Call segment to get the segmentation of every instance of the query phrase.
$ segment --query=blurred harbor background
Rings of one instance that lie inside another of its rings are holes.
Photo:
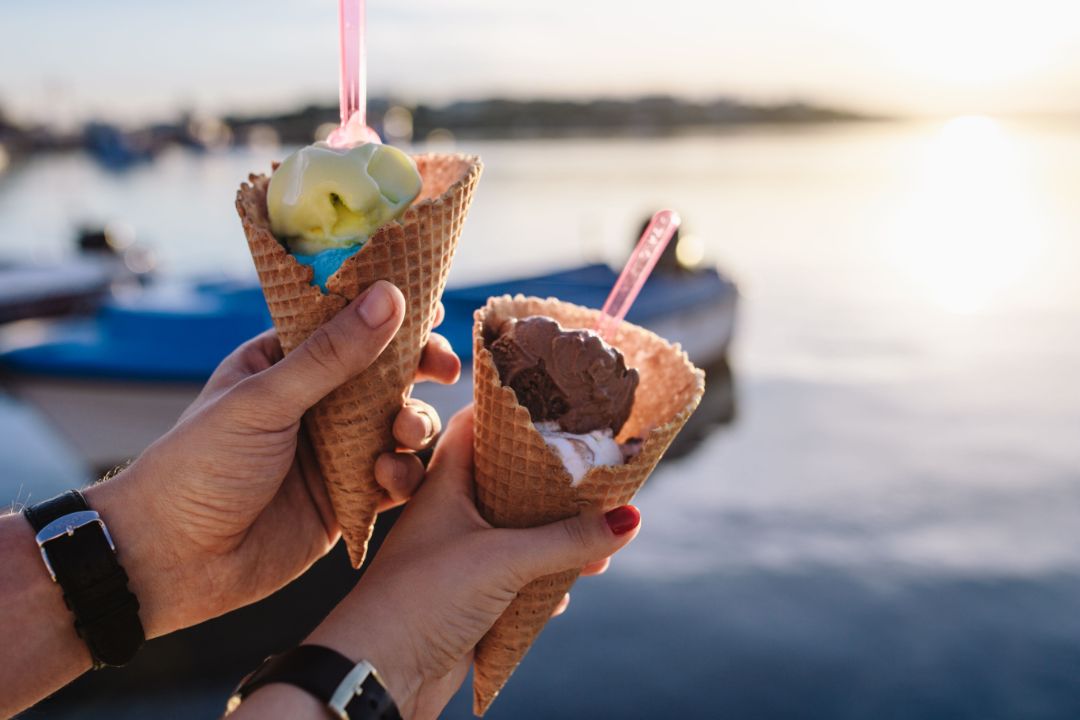
[[[777,1],[731,12],[734,29],[720,30],[721,11],[703,10],[705,28],[720,34],[715,55],[684,29],[676,61],[699,59],[702,86],[667,84],[659,71],[625,87],[583,64],[583,85],[559,94],[534,69],[527,96],[504,92],[510,80],[443,34],[433,43],[461,51],[450,65],[488,71],[487,95],[457,76],[410,86],[423,67],[394,55],[388,41],[422,11],[431,14],[415,32],[453,18],[421,1],[394,13],[372,7],[374,90],[396,82],[417,100],[385,99],[373,104],[383,133],[413,151],[453,148],[482,155],[487,167],[450,278],[455,287],[602,261],[618,267],[648,212],[671,205],[685,218],[681,259],[692,266],[718,265],[737,282],[740,294],[734,342],[726,358],[710,368],[710,424],[658,470],[637,500],[645,518],[642,534],[603,577],[578,583],[568,613],[550,624],[488,717],[1069,718],[1080,716],[1080,319],[1080,139],[1074,11],[1066,3],[1038,2],[1021,13],[961,2],[913,3],[903,10],[836,1],[813,12]],[[197,57],[188,75],[167,42],[164,53],[184,82],[124,103],[149,81],[125,70],[115,109],[87,93],[59,124],[38,113],[51,96],[36,79],[0,62],[0,92],[19,92],[0,140],[0,259],[45,267],[75,257],[78,228],[104,228],[134,270],[169,279],[254,275],[232,202],[237,185],[333,121],[333,58],[315,39],[335,37],[333,3],[281,2],[269,36],[300,9],[327,14],[320,30],[306,27],[295,55],[321,73],[311,99],[300,93],[303,75],[268,57],[282,88],[247,87],[260,66],[237,54],[212,86]],[[215,717],[233,683],[261,657],[306,632],[349,586],[343,555],[335,551],[300,583],[257,606],[152,644],[132,667],[90,675],[25,715],[37,718]],[[0,394],[2,503],[38,499],[89,479],[92,472],[34,410]],[[468,21],[508,37],[493,41],[518,73],[541,42],[509,49],[531,27],[570,27],[548,10],[499,9],[478,0],[464,5]],[[251,40],[235,9],[221,8],[238,45]],[[778,67],[735,31],[765,45],[786,42]],[[113,19],[122,7],[137,27],[157,27],[143,12],[109,1]],[[468,685],[444,717],[470,717]],[[287,615],[296,623],[268,637],[263,619]],[[618,31],[597,41],[606,53],[631,41]],[[0,14],[29,28],[40,9]],[[641,28],[646,12],[632,3],[625,27]],[[236,87],[246,107],[228,107],[222,88]],[[673,14],[693,21],[690,4],[674,2]],[[585,94],[589,87],[611,89],[600,102]],[[610,4],[584,4],[585,20]],[[745,81],[730,67],[745,57]]]

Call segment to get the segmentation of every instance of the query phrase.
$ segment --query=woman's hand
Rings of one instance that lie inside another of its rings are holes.
[[[369,366],[393,338],[403,320],[405,301],[398,288],[379,281],[284,359],[273,330],[251,340],[225,359],[175,427],[118,476],[89,490],[90,502],[108,522],[142,608],[140,615],[149,637],[189,626],[265,597],[302,573],[337,542],[339,532],[317,463],[300,422],[304,413],[321,398]],[[423,479],[423,465],[409,452],[382,455],[376,466],[376,480],[387,491],[380,510],[406,501]],[[397,417],[393,433],[404,450],[420,450],[430,444],[441,429],[436,411],[420,401],[410,400]],[[460,373],[460,364],[446,340],[434,334],[424,352],[417,379],[453,383]]]
[[[577,567],[592,575],[604,571],[608,557],[631,541],[637,533],[640,516],[631,505],[603,512],[597,507],[570,519],[533,529],[494,529],[480,517],[474,502],[472,408],[457,414],[439,443],[423,486],[411,501],[360,582],[306,641],[335,648],[356,661],[367,658],[379,671],[406,718],[435,718],[464,680],[472,659],[472,649],[525,584],[541,576]]]

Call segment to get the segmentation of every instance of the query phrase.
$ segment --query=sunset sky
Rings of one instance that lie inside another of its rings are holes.
[[[535,0],[369,0],[369,53],[371,94],[392,94],[405,101],[436,101],[499,94],[518,96],[580,96],[666,93],[696,98],[730,94],[753,100],[802,99],[874,111],[914,114],[1080,113],[1080,4],[1073,0],[1028,0],[1022,3],[979,0],[756,0],[749,2],[586,0],[562,4]],[[163,117],[183,107],[209,112],[274,110],[307,101],[332,102],[336,97],[337,14],[335,0],[299,0],[151,2],[131,0],[44,0],[0,5],[0,106],[18,118],[42,118],[54,108],[71,117],[97,116],[132,121]]]

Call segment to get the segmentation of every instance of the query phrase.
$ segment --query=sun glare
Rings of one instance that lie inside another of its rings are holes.
[[[1024,4],[990,3],[979,0],[911,0],[885,9],[873,37],[875,45],[895,66],[917,77],[966,88],[997,86],[1027,77],[1051,65],[1059,49],[1071,35],[1067,29],[1080,13],[1065,3],[1057,3],[1054,10],[1061,16],[1059,26],[1049,25]],[[879,11],[879,4],[864,5],[864,12]]]
[[[983,116],[965,116],[950,119],[933,134],[919,163],[914,187],[893,221],[888,253],[896,265],[926,290],[931,299],[947,311],[970,314],[984,309],[1007,288],[1021,280],[1038,253],[1040,221],[1021,151],[1013,137],[997,120]]]

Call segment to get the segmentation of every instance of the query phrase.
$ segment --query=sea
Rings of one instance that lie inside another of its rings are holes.
[[[451,285],[521,275],[597,260],[622,263],[645,217],[664,206],[681,212],[684,260],[718,265],[738,283],[740,295],[735,335],[724,372],[709,377],[730,391],[728,404],[695,446],[664,462],[636,500],[644,518],[642,532],[601,577],[578,581],[567,613],[551,622],[494,705],[489,718],[1048,719],[1080,717],[1080,122],[961,117],[905,122],[753,127],[672,137],[458,141],[456,149],[481,154],[486,167],[452,272]],[[80,153],[42,157],[10,167],[0,178],[0,258],[48,263],[68,256],[79,225],[109,225],[152,253],[160,275],[254,274],[233,205],[237,185],[249,172],[263,172],[289,148],[260,147],[198,154],[178,149],[123,172],[107,171]],[[242,611],[184,639],[155,641],[139,668],[90,676],[26,715],[35,718],[215,717],[231,687],[267,647],[264,625]],[[316,565],[309,585],[267,601],[281,613],[302,596],[325,592],[327,608],[341,592],[339,552]],[[3,466],[32,467],[31,444],[0,444]],[[471,717],[468,685],[448,705],[445,718]]]

